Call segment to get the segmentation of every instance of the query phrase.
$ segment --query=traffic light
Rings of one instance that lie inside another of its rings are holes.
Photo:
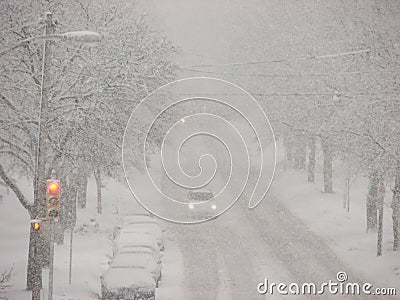
[[[41,220],[36,219],[32,219],[34,220],[31,220],[31,226],[33,231],[36,232],[40,232],[41,226]]]
[[[41,236],[41,220],[37,219],[32,219],[31,222],[31,231],[35,237],[37,237]]]
[[[46,201],[46,219],[49,220],[57,220],[59,219],[60,211],[60,181],[58,180],[47,180]]]
[[[35,222],[33,225],[34,232],[35,231],[39,231],[40,230],[40,226],[41,226],[40,222]]]

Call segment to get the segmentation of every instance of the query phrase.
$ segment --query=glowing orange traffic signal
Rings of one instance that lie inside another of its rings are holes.
[[[36,233],[40,233],[41,227],[41,220],[37,219],[33,219],[32,221],[31,219],[31,229]]]
[[[60,190],[59,181],[48,181],[48,192],[51,194],[56,194],[60,192]]]
[[[47,180],[46,202],[46,219],[49,220],[58,220],[59,218],[61,206],[60,203],[60,181],[58,180]]]
[[[33,229],[36,231],[40,230],[40,223],[39,222],[35,222],[33,226]]]

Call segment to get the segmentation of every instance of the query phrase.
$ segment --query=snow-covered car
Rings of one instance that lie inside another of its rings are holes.
[[[150,216],[152,214],[145,209],[137,202],[133,202],[129,200],[126,200],[121,194],[121,198],[116,200],[117,204],[117,212],[118,216],[142,215]]]
[[[148,270],[151,274],[157,287],[159,282],[161,279],[161,264],[156,262],[152,254],[146,253],[119,253],[114,259],[110,265],[110,268],[127,268],[140,269],[144,269]]]
[[[141,299],[144,300],[155,300],[155,283],[151,274],[146,269],[132,268],[109,268],[101,278],[101,291],[103,300],[113,299],[118,300],[122,299],[137,300]]]
[[[124,216],[122,219],[122,225],[125,226],[131,224],[143,224],[152,223],[157,224],[157,222],[155,218],[149,216],[143,215],[133,215],[131,216]]]
[[[153,223],[145,223],[147,224],[141,223],[137,223],[135,224],[129,224],[120,230],[123,233],[131,233],[135,232],[140,233],[147,233],[151,235],[155,238],[160,250],[163,251],[164,249],[164,244],[162,232],[160,228],[157,224]]]
[[[158,251],[154,251],[153,247],[139,246],[125,246],[120,249],[119,250],[119,254],[126,253],[146,253],[152,255],[152,256],[157,263],[161,264],[161,261],[160,256]]]
[[[207,190],[203,189],[204,190],[197,190],[189,191],[187,195],[187,199],[186,200],[188,213],[195,218],[201,217],[199,218],[208,218],[216,216],[217,205],[213,194],[211,190]],[[202,202],[206,202],[205,204]]]
[[[115,238],[115,236],[118,232],[121,229],[131,224],[156,224],[157,226],[157,221],[152,217],[148,215],[127,215],[129,216],[125,216],[119,217],[115,226],[113,234]]]
[[[149,248],[160,258],[161,256],[159,248],[156,241],[154,237],[147,233],[143,233],[133,232],[129,233],[119,232],[113,243],[113,256],[114,258],[118,252],[122,249],[126,247],[145,247]]]

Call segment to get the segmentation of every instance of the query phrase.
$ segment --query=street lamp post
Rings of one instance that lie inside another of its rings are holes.
[[[39,129],[37,156],[36,180],[35,180],[37,196],[35,200],[36,210],[37,208],[36,214],[41,217],[45,217],[45,208],[46,204],[45,199],[45,163],[47,128],[48,112],[49,84],[51,51],[50,41],[46,39],[44,43],[43,56],[41,91],[40,106]],[[48,12],[46,16],[45,35],[53,34],[54,30],[54,26],[52,23],[52,14]]]
[[[87,42],[91,43],[100,41],[100,34],[89,31],[68,32],[61,34],[54,34],[54,26],[52,20],[52,13],[46,12],[45,31],[44,36],[37,36],[23,40],[4,51],[0,52],[0,57],[23,45],[33,40],[44,39],[42,74],[39,125],[38,142],[36,168],[34,178],[34,214],[36,218],[45,218],[46,199],[45,195],[46,189],[46,147],[48,112],[48,104],[50,84],[51,42],[52,39],[72,40],[79,42]],[[42,267],[45,256],[45,246],[41,238],[31,232],[30,236],[27,279],[27,289],[32,291],[32,300],[40,300],[40,291],[42,287]],[[48,297],[51,299],[51,295]]]
[[[43,53],[42,77],[41,88],[39,125],[38,142],[37,155],[34,185],[34,213],[36,218],[44,218],[45,216],[45,176],[45,161],[47,129],[48,109],[49,79],[50,50],[50,41],[45,38]],[[44,262],[45,256],[44,252],[45,248],[43,241],[39,237],[35,237],[30,244],[30,248],[28,262],[27,287],[32,290],[32,300],[40,300],[40,291],[42,287],[42,267]],[[45,36],[53,34],[54,30],[54,26],[52,22],[52,14],[48,12],[46,13],[45,30]]]

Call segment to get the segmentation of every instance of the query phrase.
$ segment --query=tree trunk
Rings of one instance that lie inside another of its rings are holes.
[[[77,215],[76,210],[76,206],[78,191],[77,193],[78,188],[77,183],[77,178],[73,175],[71,184],[70,185],[70,194],[68,200],[68,213],[66,223],[66,227],[72,230],[73,226],[74,228],[76,224],[76,217]]]
[[[378,227],[377,246],[377,256],[381,256],[382,254],[383,233],[383,205],[380,205],[378,211]]]
[[[306,161],[306,148],[303,142],[301,141],[300,140],[296,146],[295,159],[294,165],[296,169],[305,169]]]
[[[377,202],[379,182],[379,176],[377,171],[373,171],[370,175],[369,180],[369,187],[366,204],[367,220],[367,232],[371,230],[376,232],[377,226]]]
[[[377,256],[381,256],[382,255],[383,235],[383,214],[384,204],[385,192],[385,188],[382,177],[379,178],[378,193],[377,199],[378,215],[378,222],[377,249]]]
[[[81,172],[78,176],[77,188],[78,192],[78,201],[80,208],[85,208],[86,206],[87,190],[88,182],[86,174],[83,172]]]
[[[393,230],[393,236],[394,240],[393,245],[393,251],[395,251],[399,250],[399,245],[400,223],[400,162],[398,162],[398,164],[395,177],[395,184],[393,190],[393,195],[391,207],[392,208]]]
[[[27,276],[26,289],[37,293],[42,287],[42,279],[41,264],[39,260],[39,256],[37,255],[39,242],[39,238],[37,236],[33,231],[32,226],[30,226],[29,246],[28,259],[27,272]]]
[[[40,293],[42,286],[42,267],[45,266],[48,260],[46,249],[47,251],[45,240],[39,236],[30,228],[29,240],[28,257],[27,267],[26,288],[27,290],[32,291],[33,299],[39,299]],[[36,218],[33,216],[37,216],[37,212],[32,212],[31,219]]]
[[[94,173],[96,182],[97,196],[97,212],[98,214],[102,214],[102,207],[101,190],[101,173],[100,169],[97,169]]]
[[[286,158],[287,162],[291,163],[293,159],[293,145],[292,141],[288,138],[285,138],[286,155]]]
[[[333,156],[331,147],[327,141],[326,140],[322,140],[323,156],[323,165],[324,185],[324,192],[327,193],[333,193],[333,177],[332,172]]]
[[[35,292],[35,296],[37,300],[38,287],[40,289],[42,284],[41,263],[41,259],[39,259],[38,250],[41,246],[40,239],[36,237],[31,227],[29,238],[29,250],[28,254],[27,275],[26,285],[27,290],[34,290],[34,287],[36,287]],[[39,210],[38,208],[38,204],[31,205],[25,197],[14,181],[9,177],[7,175],[2,165],[0,163],[0,177],[4,182],[14,193],[21,205],[28,211],[30,219],[38,217]],[[36,180],[34,180],[34,193],[37,193],[37,189]],[[34,194],[35,201],[37,198],[36,194]]]
[[[309,147],[310,153],[309,151],[308,170],[308,182],[313,183],[315,179],[315,160],[316,144],[315,137],[310,138]]]

